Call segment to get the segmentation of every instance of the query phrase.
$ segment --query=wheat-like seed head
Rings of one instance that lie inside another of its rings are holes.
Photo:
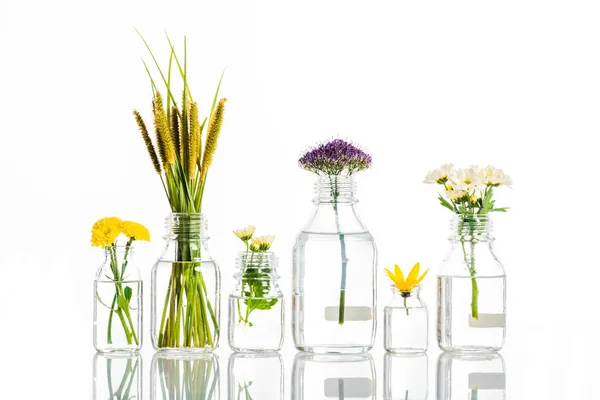
[[[207,136],[201,170],[201,180],[204,181],[206,177],[208,169],[212,163],[213,156],[216,150],[218,139],[222,124],[224,111],[224,105],[227,99],[222,97],[219,101],[212,115],[209,123]]]
[[[149,135],[145,124],[140,114],[137,110],[134,110],[133,113],[135,117],[136,121],[141,132],[142,136],[155,170],[159,174],[161,174],[161,167],[154,147]]]
[[[180,154],[180,145],[181,147],[180,138],[180,132],[179,119],[176,105],[171,107],[171,116],[170,120],[171,126],[171,135],[174,141],[174,143],[176,154]]]
[[[162,98],[159,92],[156,92],[153,104],[154,121],[156,130],[157,142],[163,165],[165,169],[174,163],[176,158],[174,142],[170,132],[169,124],[163,106]]]
[[[200,140],[201,136],[198,113],[197,102],[192,102],[190,108],[190,126],[188,142],[189,149],[188,150],[188,177],[193,180],[195,175],[196,170],[196,166],[200,153],[200,148],[201,144]]]

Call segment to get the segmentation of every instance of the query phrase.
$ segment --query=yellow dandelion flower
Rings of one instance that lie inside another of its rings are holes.
[[[244,242],[246,242],[251,239],[256,229],[256,227],[252,225],[250,225],[241,229],[235,230],[234,229],[233,233]]]
[[[91,242],[92,246],[97,246],[106,247],[114,243],[116,239],[121,232],[121,225],[122,221],[116,217],[106,217],[108,218],[103,218],[95,222],[92,228],[91,234],[92,232]]]
[[[128,238],[134,238],[134,240],[150,241],[150,232],[146,227],[139,223],[131,221],[122,221],[121,228],[122,233]]]
[[[394,272],[393,273],[387,269],[384,269],[399,291],[404,293],[412,291],[424,278],[428,274],[429,269],[426,270],[421,277],[419,277],[420,267],[420,263],[416,263],[411,270],[406,279],[404,279],[404,275],[402,271],[398,265],[395,265]]]
[[[250,248],[253,252],[265,252],[269,250],[273,241],[275,237],[272,235],[265,235],[267,236],[262,236],[254,238],[251,243]]]

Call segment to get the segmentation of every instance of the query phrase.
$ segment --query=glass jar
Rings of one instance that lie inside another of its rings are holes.
[[[428,312],[426,307],[420,297],[421,286],[417,286],[410,292],[399,291],[396,286],[392,285],[393,299],[384,309],[384,346],[387,351],[398,353],[413,353],[426,352],[428,345]]]
[[[273,252],[240,252],[236,261],[238,271],[234,276],[236,284],[229,298],[229,345],[234,351],[247,352],[258,352],[277,351],[281,349],[284,338],[284,299],[278,284],[279,277],[277,273],[278,260]]]
[[[395,354],[387,352],[384,356],[384,400],[426,400],[428,396],[428,358],[426,354],[422,353],[416,354]]]
[[[497,351],[502,348],[505,338],[506,294],[506,277],[504,269],[493,250],[492,223],[488,215],[456,215],[451,226],[452,233],[450,237],[451,249],[440,267],[438,274],[438,344],[445,351],[465,351],[484,352]]]
[[[284,376],[283,361],[280,355],[276,353],[268,354],[252,354],[234,353],[230,356],[228,370],[228,399],[253,399],[284,400]]]
[[[208,249],[207,223],[202,214],[172,213],[166,219],[167,232],[165,236],[166,247],[162,255],[152,269],[152,312],[151,335],[154,348],[160,351],[204,352],[214,350],[218,345],[220,329],[220,273],[217,265],[210,256]]]
[[[298,235],[293,253],[293,333],[295,345],[299,350],[320,353],[355,353],[369,351],[373,346],[376,330],[376,274],[377,252],[373,238],[356,213],[355,183],[351,176],[320,176],[316,186],[317,196],[314,201],[317,207],[311,220]]]
[[[351,354],[353,355],[299,353],[295,356],[292,378],[292,399],[297,400],[319,400],[342,399],[376,399],[376,372],[373,357],[369,354]]]
[[[94,357],[93,378],[93,399],[98,400],[113,399],[117,400],[142,399],[142,356],[138,353],[103,353],[97,352]]]
[[[132,259],[134,250],[132,245],[126,246],[118,246],[112,245],[105,248],[105,260],[102,266],[97,271],[94,283],[94,347],[100,352],[123,351],[138,351],[142,345],[142,280],[138,269]]]
[[[475,353],[444,353],[438,358],[437,373],[437,400],[458,400],[467,399],[506,400],[506,371],[504,361],[501,355],[496,353],[479,354]]]
[[[220,371],[218,357],[213,353],[188,353],[158,352],[153,356],[150,389],[150,400],[220,400]]]

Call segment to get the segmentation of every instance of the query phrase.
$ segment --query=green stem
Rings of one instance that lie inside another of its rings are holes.
[[[405,296],[403,300],[405,311],[406,309],[406,315],[409,316],[409,310],[407,306],[407,300]]]
[[[339,220],[338,205],[337,199],[339,194],[337,187],[337,181],[332,180],[330,176],[330,182],[333,188],[332,189],[333,205],[335,213],[336,226],[339,237],[341,249],[341,261],[342,265],[339,303],[338,320],[339,325],[344,325],[345,317],[346,278],[347,262],[345,238],[341,231]]]

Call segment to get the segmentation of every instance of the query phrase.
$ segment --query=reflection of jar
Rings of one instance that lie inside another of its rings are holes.
[[[283,361],[280,355],[276,353],[266,354],[254,354],[234,353],[230,356],[228,370],[228,399],[255,399],[284,400],[284,378]]]
[[[94,357],[94,361],[93,400],[99,400],[112,399],[119,400],[124,399],[142,399],[142,356],[138,353],[112,353],[108,354],[104,353],[97,353]]]
[[[234,351],[253,352],[262,352],[277,351],[281,349],[284,338],[284,299],[278,284],[279,276],[277,272],[278,260],[275,254],[271,252],[241,252],[237,258],[236,284],[229,298],[229,345]]]
[[[428,314],[427,309],[420,297],[421,286],[416,287],[410,291],[399,291],[395,286],[391,286],[394,296],[392,300],[384,309],[384,346],[387,351],[400,353],[425,352],[428,346]]]
[[[384,400],[426,400],[428,395],[428,358],[426,354],[400,354],[386,353],[384,357]]]
[[[220,400],[220,375],[218,357],[213,353],[185,353],[159,352],[154,355],[152,362],[151,385],[150,400]]]
[[[315,201],[317,207],[312,219],[298,235],[293,253],[293,334],[295,345],[299,350],[320,353],[360,353],[370,350],[374,343],[376,327],[376,250],[374,239],[356,213],[355,184],[351,176],[321,176],[316,184],[317,194]]]
[[[506,296],[506,277],[504,269],[493,250],[492,224],[489,215],[457,215],[452,222],[450,241],[452,247],[438,271],[438,344],[444,351],[481,352],[489,352],[501,350],[505,340]]]
[[[344,399],[376,399],[376,374],[373,359],[370,354],[344,355],[319,355],[300,353],[295,358],[293,371],[292,386],[292,399],[297,400],[319,400]]]
[[[444,353],[438,358],[437,373],[437,400],[487,399],[500,400],[506,399],[506,380],[504,360],[500,354],[476,354]]]

